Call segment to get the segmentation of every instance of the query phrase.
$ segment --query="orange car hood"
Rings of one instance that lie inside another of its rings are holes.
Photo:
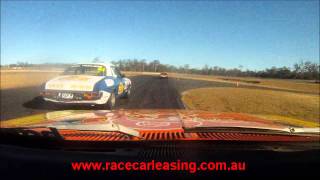
[[[203,111],[181,110],[117,110],[111,111],[107,110],[85,111],[78,111],[70,110],[68,111],[58,111],[34,115],[27,117],[10,120],[2,122],[1,126],[4,128],[9,127],[46,127],[62,125],[66,127],[73,125],[95,125],[99,126],[105,124],[113,123],[122,125],[129,128],[137,130],[175,130],[184,129],[201,128],[230,127],[240,127],[266,129],[285,130],[290,127],[286,124],[282,124],[278,122],[247,114],[229,113],[214,113]]]

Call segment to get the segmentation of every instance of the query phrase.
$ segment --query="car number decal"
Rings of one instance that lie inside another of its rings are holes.
[[[124,86],[121,82],[118,87],[118,94],[122,94],[124,90]]]

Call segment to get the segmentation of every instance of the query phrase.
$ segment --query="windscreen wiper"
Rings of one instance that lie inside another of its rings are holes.
[[[78,124],[71,124],[63,125],[59,124],[55,125],[51,125],[43,126],[45,125],[33,126],[26,127],[10,128],[1,128],[1,133],[7,135],[13,135],[23,137],[44,137],[54,139],[61,140],[64,138],[60,135],[59,130],[68,130],[89,131],[110,132],[119,132],[123,134],[140,138],[139,131],[132,129],[122,125],[113,123],[111,122],[112,123],[102,124],[88,124],[84,125]],[[32,130],[37,128],[42,128],[45,130],[38,131]]]
[[[132,136],[140,138],[139,131],[133,129],[122,125],[120,124],[113,123],[111,122],[112,123],[102,124],[84,124],[86,125],[78,124],[59,125],[51,125],[47,127],[52,128],[59,130],[70,130],[89,131],[97,131],[114,132],[118,132]]]
[[[41,127],[44,128],[44,129],[40,131],[33,130],[32,128],[23,127],[20,127],[16,128],[0,128],[0,134],[3,136],[8,136],[23,137],[30,138],[28,137],[35,138],[48,138],[58,140],[63,140],[63,137],[62,137],[57,129],[52,127]]]
[[[312,128],[301,128],[297,127],[279,128],[262,128],[248,127],[244,127],[238,126],[240,127],[198,127],[188,128],[184,128],[185,133],[200,132],[226,132],[255,133],[274,134],[296,135],[320,135],[320,127]]]

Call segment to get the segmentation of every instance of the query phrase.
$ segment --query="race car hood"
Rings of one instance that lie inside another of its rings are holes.
[[[272,119],[259,116],[245,114],[231,113],[214,113],[203,111],[181,110],[116,110],[112,111],[106,110],[69,110],[67,111],[57,111],[34,115],[22,118],[15,119],[2,122],[1,126],[5,128],[24,127],[53,127],[65,129],[73,129],[79,127],[85,128],[85,130],[103,130],[104,125],[116,124],[137,131],[186,131],[194,129],[197,130],[212,128],[248,128],[272,130],[289,131],[294,127],[299,128],[303,127],[298,120],[294,121],[286,121],[279,119]],[[310,122],[309,124],[304,124],[304,127],[320,128],[318,124]]]
[[[103,76],[98,76],[80,75],[67,75],[63,76],[59,76],[46,82],[45,86],[45,90],[56,90],[75,91],[93,91],[95,84],[99,81],[103,79]]]

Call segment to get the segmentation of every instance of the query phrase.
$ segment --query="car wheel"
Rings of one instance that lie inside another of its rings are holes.
[[[106,105],[106,108],[111,110],[114,109],[116,102],[116,98],[114,93],[111,93],[110,98],[109,96],[108,102],[104,105]]]
[[[131,89],[130,87],[127,91],[127,93],[126,91],[123,97],[123,98],[127,98],[125,99],[129,98],[129,97],[131,94]]]

